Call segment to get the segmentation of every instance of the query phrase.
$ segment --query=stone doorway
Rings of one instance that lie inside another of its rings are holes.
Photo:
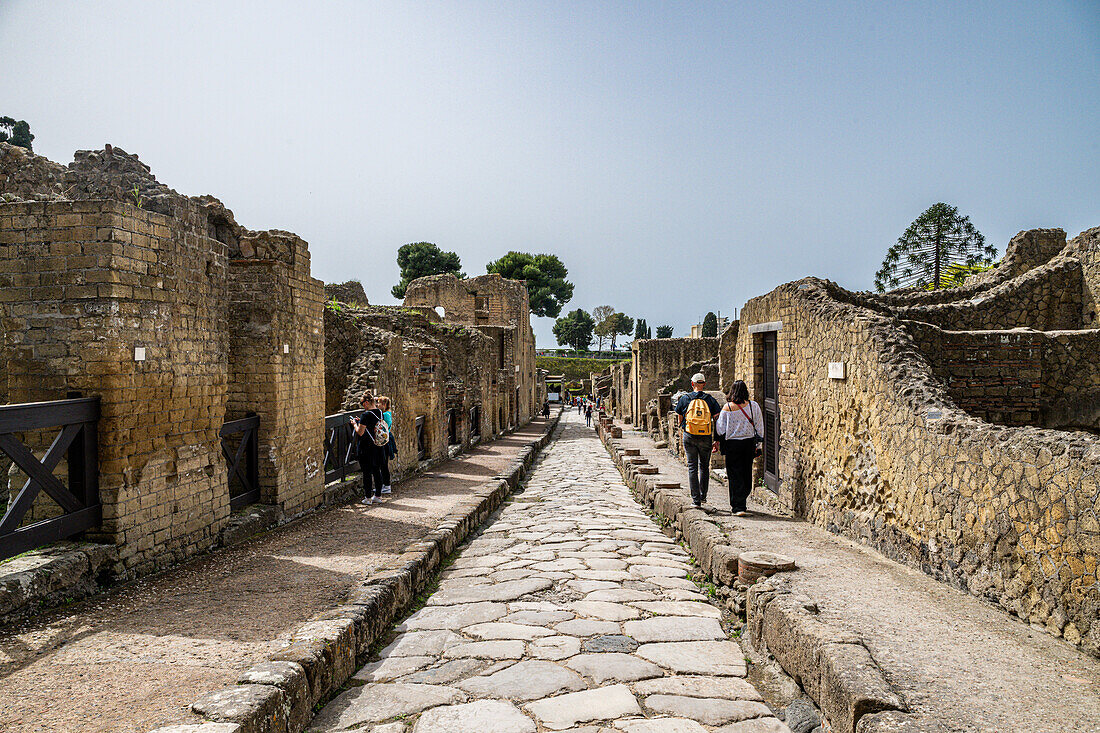
[[[765,437],[763,456],[764,460],[764,480],[766,487],[778,494],[779,478],[778,471],[779,431],[780,421],[778,395],[778,364],[777,331],[762,333],[761,346],[763,399],[761,405],[764,419]]]

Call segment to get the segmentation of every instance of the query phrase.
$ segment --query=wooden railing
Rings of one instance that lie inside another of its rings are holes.
[[[359,469],[357,454],[358,437],[355,433],[350,422],[350,418],[361,416],[364,411],[359,410],[334,414],[325,417],[324,462],[325,483],[339,479],[344,480]]]
[[[237,509],[258,502],[261,494],[258,473],[258,430],[260,423],[259,416],[254,415],[224,423],[220,431],[222,453],[227,461],[230,502],[231,509]]]
[[[99,415],[99,397],[92,397],[46,402],[0,406],[0,448],[28,478],[9,504],[0,521],[0,560],[54,542],[68,538],[100,525],[102,515],[98,489],[97,426]],[[17,435],[49,428],[61,428],[40,461]],[[42,492],[61,508],[62,514],[20,526]],[[54,473],[62,458],[66,460],[68,476],[67,487]]]

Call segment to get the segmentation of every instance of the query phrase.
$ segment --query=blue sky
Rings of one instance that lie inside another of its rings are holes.
[[[374,303],[392,303],[388,290],[398,279],[396,248],[423,239],[458,252],[469,275],[510,249],[557,253],[577,286],[567,310],[605,304],[684,334],[709,309],[726,313],[783,282],[813,273],[854,289],[870,288],[885,251],[923,209],[940,200],[956,205],[1000,249],[1021,228],[1062,227],[1072,235],[1100,223],[1100,2],[821,3],[157,2],[39,2],[0,0],[0,113],[31,122],[37,152],[67,164],[74,150],[113,144],[141,155],[161,181],[186,194],[214,193],[249,227],[291,229],[310,241],[314,275],[327,281],[358,277]],[[539,346],[553,346],[550,319],[538,319]]]

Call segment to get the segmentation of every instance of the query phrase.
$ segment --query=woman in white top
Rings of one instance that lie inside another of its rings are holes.
[[[744,381],[736,380],[728,393],[728,401],[719,414],[716,429],[721,441],[721,446],[725,461],[731,509],[738,516],[748,516],[746,500],[752,490],[752,468],[755,457],[760,454],[760,443],[765,435],[761,409],[755,401],[750,400],[747,387]]]

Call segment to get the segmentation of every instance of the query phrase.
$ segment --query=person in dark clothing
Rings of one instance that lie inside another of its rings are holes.
[[[711,453],[717,445],[714,423],[721,409],[717,401],[704,391],[706,384],[705,376],[701,373],[696,373],[692,378],[693,391],[680,397],[674,410],[679,416],[679,422],[683,430],[683,444],[688,466],[690,491],[694,505],[703,509],[709,486],[709,469]]]
[[[725,458],[731,510],[735,515],[744,516],[748,515],[747,500],[752,488],[752,472],[754,459],[759,455],[764,429],[762,412],[759,405],[750,399],[745,381],[737,380],[733,384],[728,396],[728,401],[719,415],[716,426]]]
[[[362,395],[361,406],[365,411],[359,418],[350,418],[353,428],[358,436],[357,455],[362,470],[365,495],[362,503],[369,505],[375,502],[381,503],[383,499],[382,494],[383,482],[382,467],[386,459],[385,451],[386,447],[377,445],[374,439],[375,431],[379,422],[384,422],[381,410],[376,407],[374,394],[368,390]]]
[[[550,414],[550,406],[549,401],[545,401],[542,412],[544,418],[549,418]]]
[[[585,408],[585,412],[586,426],[591,427],[592,411],[593,411],[592,404],[588,403]]]

